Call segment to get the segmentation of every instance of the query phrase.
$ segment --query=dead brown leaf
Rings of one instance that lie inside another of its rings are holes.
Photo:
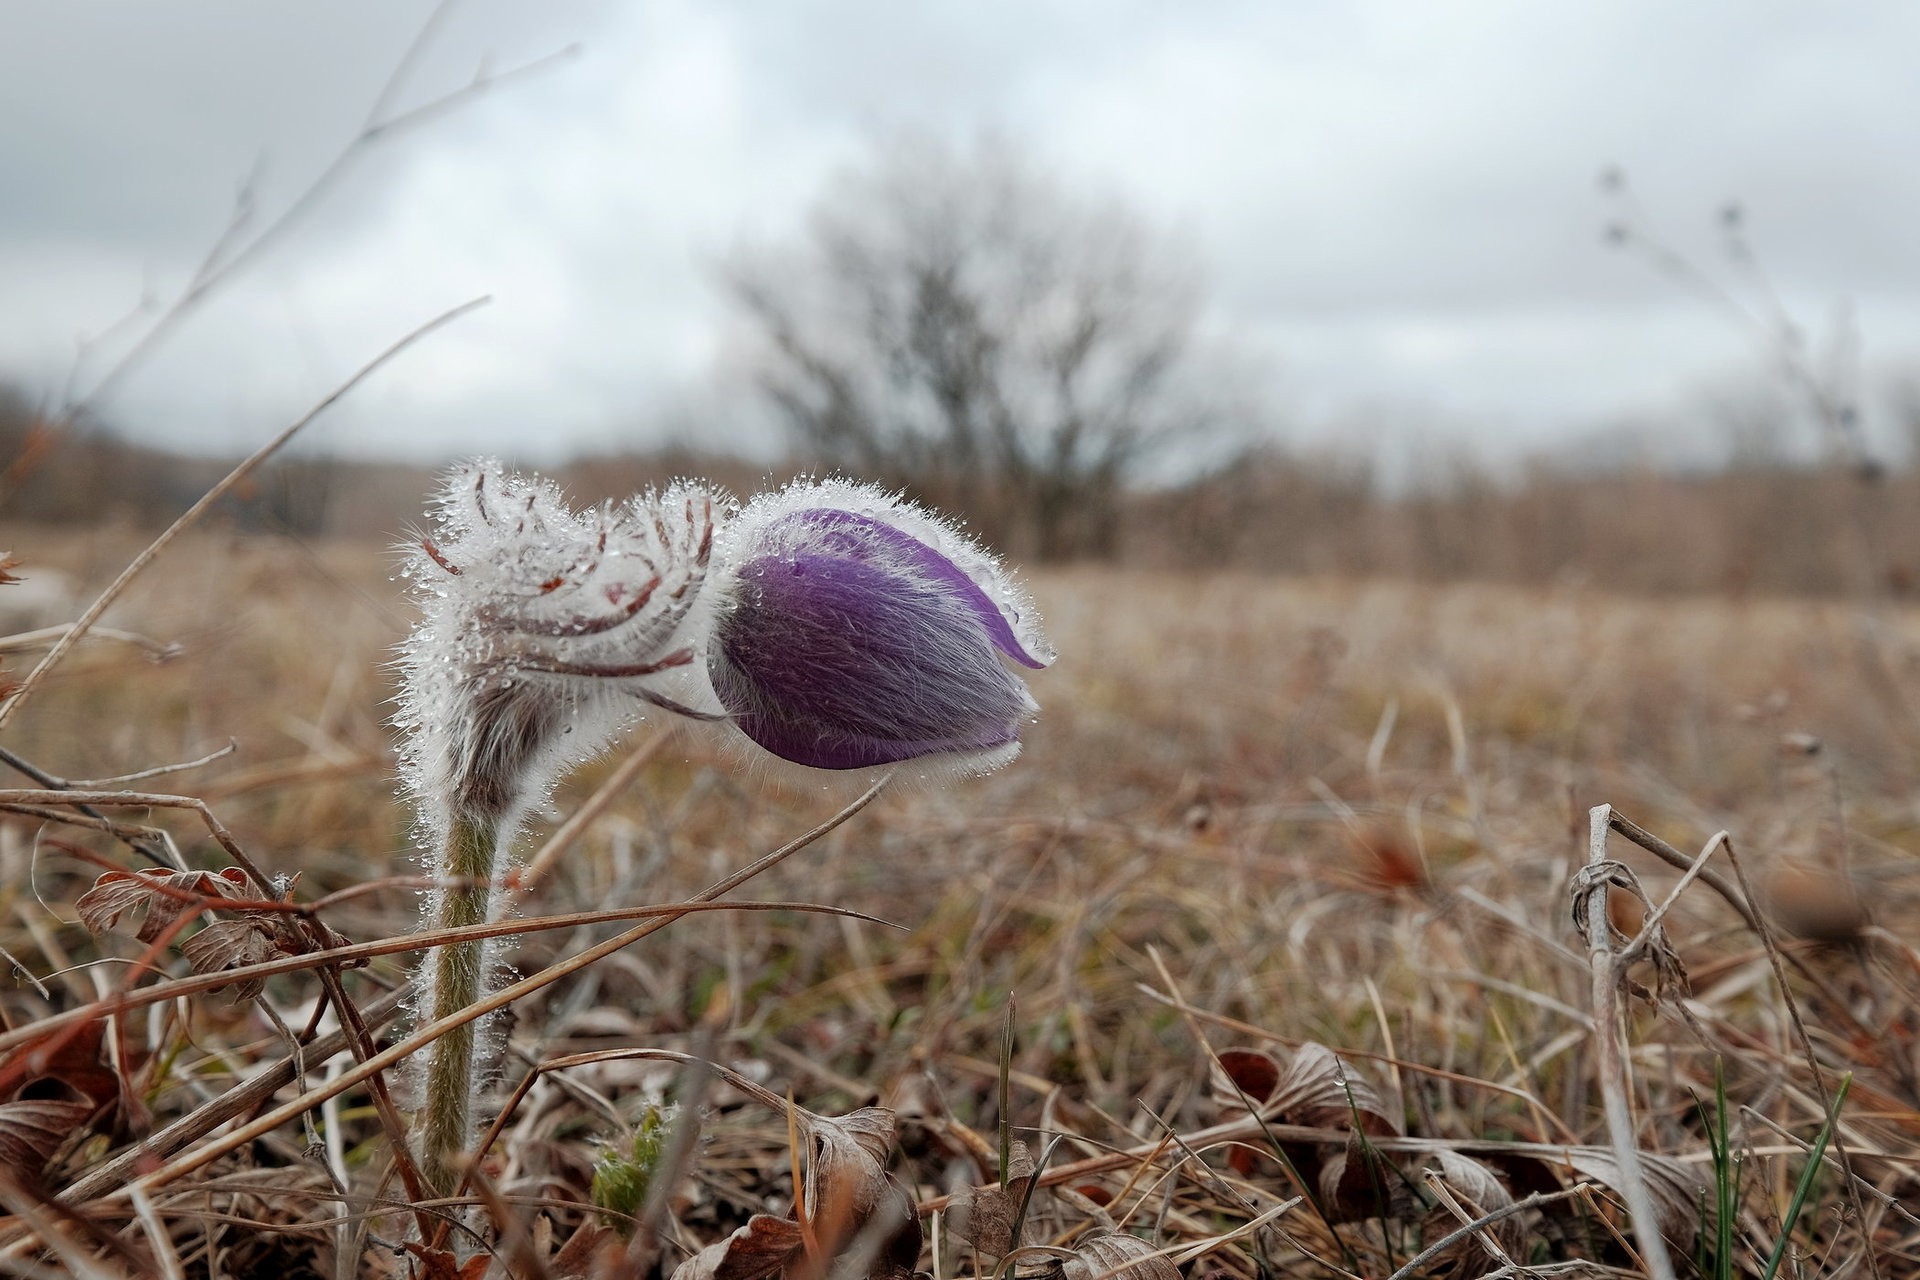
[[[804,1248],[804,1236],[798,1224],[791,1220],[759,1213],[724,1239],[706,1247],[682,1263],[673,1271],[672,1280],[762,1280],[781,1275],[789,1264],[801,1256]]]
[[[15,1172],[38,1173],[66,1139],[88,1120],[95,1108],[91,1102],[78,1099],[25,1099],[0,1104],[0,1167]]]
[[[1283,1065],[1273,1055],[1261,1050],[1229,1049],[1219,1052],[1217,1064],[1210,1071],[1211,1096],[1223,1107],[1244,1109],[1248,1103],[1259,1108],[1275,1093],[1285,1072]]]
[[[847,1253],[871,1257],[860,1273],[874,1278],[911,1275],[920,1251],[922,1232],[910,1192],[885,1170],[895,1134],[894,1112],[870,1106],[839,1117],[814,1117],[807,1123],[816,1148],[807,1181],[806,1201],[817,1241],[828,1256],[838,1258]]]
[[[479,1252],[462,1263],[450,1250],[425,1248],[416,1242],[407,1242],[405,1247],[420,1263],[419,1277],[423,1280],[482,1280],[493,1260],[489,1254]]]
[[[623,1250],[623,1243],[615,1230],[590,1221],[583,1222],[552,1256],[548,1264],[551,1280],[585,1280],[606,1273],[608,1268],[617,1262]]]
[[[249,877],[240,868],[227,868],[218,872],[198,871],[173,872],[154,867],[135,871],[114,870],[103,873],[75,903],[81,922],[95,935],[117,928],[126,914],[144,908],[145,918],[134,936],[141,942],[153,942],[182,916],[219,903],[250,897]]]
[[[1692,1167],[1670,1157],[1643,1150],[1638,1155],[1648,1188],[1657,1208],[1660,1231],[1684,1253],[1692,1249],[1708,1188]],[[1619,1164],[1611,1149],[1600,1147],[1573,1147],[1567,1151],[1567,1162],[1581,1175],[1617,1191],[1623,1181]]]
[[[1365,1145],[1360,1134],[1352,1133],[1345,1150],[1327,1158],[1320,1170],[1318,1183],[1323,1209],[1330,1222],[1355,1222],[1373,1218],[1406,1219],[1412,1215],[1413,1201],[1402,1172],[1383,1152]]]
[[[1426,1240],[1439,1240],[1474,1219],[1513,1204],[1513,1195],[1488,1166],[1457,1152],[1442,1150],[1435,1163],[1440,1177],[1468,1217],[1465,1221],[1444,1204],[1434,1206],[1422,1225]],[[1431,1266],[1436,1272],[1466,1268],[1474,1264],[1501,1265],[1501,1261],[1477,1237],[1462,1240],[1433,1259]],[[1518,1217],[1508,1217],[1484,1229],[1509,1258],[1526,1254],[1524,1225]]]
[[[1262,1108],[1263,1114],[1279,1116],[1290,1123],[1310,1127],[1345,1129],[1356,1126],[1372,1136],[1400,1136],[1402,1127],[1373,1085],[1356,1069],[1324,1045],[1309,1041],[1296,1050],[1284,1074]]]
[[[953,1234],[972,1244],[984,1254],[996,1258],[1003,1257],[1021,1243],[1014,1238],[1015,1218],[1028,1195],[1035,1172],[1035,1165],[1025,1143],[1017,1140],[1011,1143],[1005,1186],[964,1187],[954,1193],[947,1222]]]
[[[255,917],[215,921],[179,945],[195,974],[209,974],[281,957],[290,954],[284,934]],[[218,992],[231,989],[234,1000],[249,1001],[264,991],[265,979],[255,978],[211,990]]]
[[[1064,1262],[1064,1280],[1180,1280],[1180,1273],[1169,1258],[1156,1255],[1155,1249],[1145,1241],[1130,1235],[1116,1234],[1092,1234],[1083,1238],[1072,1251],[1074,1256]]]
[[[874,1280],[908,1280],[918,1259],[923,1235],[914,1203],[905,1186],[886,1171],[895,1132],[895,1113],[882,1108],[864,1108],[837,1118],[802,1113],[800,1119],[812,1142],[812,1160],[802,1189],[811,1234],[820,1256],[809,1256],[806,1243],[809,1232],[796,1221],[763,1214],[683,1262],[673,1273],[673,1280],[764,1280],[773,1276],[817,1278],[830,1262],[832,1274],[859,1275]]]
[[[105,1058],[105,1039],[108,1023],[103,1019],[77,1027],[70,1035],[60,1036],[51,1050],[40,1048],[32,1050],[31,1075],[15,1093],[15,1099],[50,1097],[49,1088],[64,1094],[78,1094],[98,1111],[124,1100],[122,1079]],[[131,1070],[146,1059],[145,1051],[138,1043],[125,1046]]]

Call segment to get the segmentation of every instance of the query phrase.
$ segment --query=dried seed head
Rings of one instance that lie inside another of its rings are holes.
[[[703,664],[717,699],[748,738],[776,756],[814,768],[844,771],[924,759],[964,772],[987,772],[1017,755],[1019,726],[1037,709],[1024,684],[1001,662],[1003,657],[1030,668],[1042,668],[1054,657],[1038,630],[1031,602],[995,560],[963,534],[914,505],[869,486],[830,481],[798,483],[755,499],[722,531],[711,588],[714,613]]]
[[[405,571],[414,583],[424,616],[402,650],[403,691],[399,721],[406,733],[405,778],[432,826],[458,815],[503,824],[540,799],[569,763],[593,754],[646,702],[663,702],[661,679],[694,659],[694,633],[722,498],[707,487],[686,483],[615,506],[576,513],[547,481],[508,473],[496,462],[482,459],[456,468],[440,491],[433,529],[410,551]]]

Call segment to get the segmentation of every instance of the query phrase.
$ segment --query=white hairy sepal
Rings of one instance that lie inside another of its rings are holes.
[[[546,480],[509,473],[489,459],[456,467],[440,490],[431,530],[406,551],[405,574],[413,581],[422,617],[401,651],[402,778],[415,806],[435,888],[427,903],[426,926],[445,929],[484,923],[500,913],[500,879],[519,826],[570,766],[596,754],[650,702],[673,707],[658,688],[666,675],[696,656],[688,637],[702,626],[703,591],[716,523],[727,509],[721,495],[688,482],[614,506],[576,513]],[[422,1162],[430,1182],[445,1194],[473,1130],[473,1106],[498,1046],[490,1017],[438,1040],[413,1085],[421,1110]],[[437,947],[423,958],[417,1016],[424,1023],[474,1004],[496,983],[496,942]]]
[[[501,825],[503,841],[571,765],[590,759],[669,685],[676,666],[691,661],[706,602],[704,588],[716,525],[728,508],[724,494],[686,481],[616,506],[573,512],[552,483],[507,472],[494,460],[476,460],[453,470],[440,490],[430,531],[406,549],[404,573],[413,582],[422,617],[401,651],[402,690],[396,722],[403,735],[402,776],[435,848],[443,841],[453,813],[470,813]]]

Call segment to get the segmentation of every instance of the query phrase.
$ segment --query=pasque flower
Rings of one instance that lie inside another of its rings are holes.
[[[406,571],[415,583],[423,617],[401,652],[403,771],[441,882],[429,904],[428,919],[439,928],[485,923],[495,912],[498,874],[522,820],[570,765],[597,752],[647,704],[697,715],[665,695],[660,682],[692,661],[720,500],[711,490],[687,483],[613,507],[573,512],[552,485],[481,460],[458,467],[443,485],[433,530],[410,548]],[[436,1192],[449,1194],[472,1127],[472,1107],[483,1066],[470,1023],[435,1041],[422,1085],[422,1169]],[[493,965],[486,943],[460,943],[437,948],[425,958],[422,1013],[437,1020],[477,1001]]]
[[[710,590],[714,613],[706,638],[705,668],[718,701],[744,736],[778,757],[815,768],[843,771],[917,760],[963,772],[986,772],[1017,755],[1019,728],[1037,709],[1024,684],[1001,659],[1037,670],[1052,660],[1027,597],[995,560],[962,533],[916,506],[873,487],[827,481],[801,482],[755,499],[721,531]]]
[[[920,762],[922,769],[980,773],[1011,760],[1036,703],[1003,659],[1033,669],[1052,661],[1026,596],[991,557],[952,526],[881,490],[840,481],[797,483],[735,511],[713,490],[686,482],[616,507],[574,512],[552,485],[481,460],[456,469],[441,492],[433,530],[408,551],[423,618],[402,650],[403,771],[440,879],[427,916],[440,929],[480,924],[496,914],[499,874],[520,824],[570,766],[596,752],[647,706],[731,725],[767,752],[810,768],[842,770]],[[484,1059],[468,1022],[435,1041],[422,1082],[420,1160],[435,1193],[451,1194],[469,1137]],[[495,963],[484,943],[436,947],[423,968],[423,1016],[446,1018],[478,1002]]]

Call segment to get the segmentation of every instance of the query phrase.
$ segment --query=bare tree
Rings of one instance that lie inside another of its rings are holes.
[[[883,146],[869,167],[842,176],[817,202],[806,233],[792,244],[735,259],[725,280],[749,324],[751,373],[800,445],[824,463],[899,483],[965,513],[993,541],[1050,559],[1113,552],[1121,483],[1153,452],[1209,418],[1187,370],[1197,298],[1196,272],[1186,257],[1118,203],[1081,198],[996,140],[958,149],[912,137]]]

